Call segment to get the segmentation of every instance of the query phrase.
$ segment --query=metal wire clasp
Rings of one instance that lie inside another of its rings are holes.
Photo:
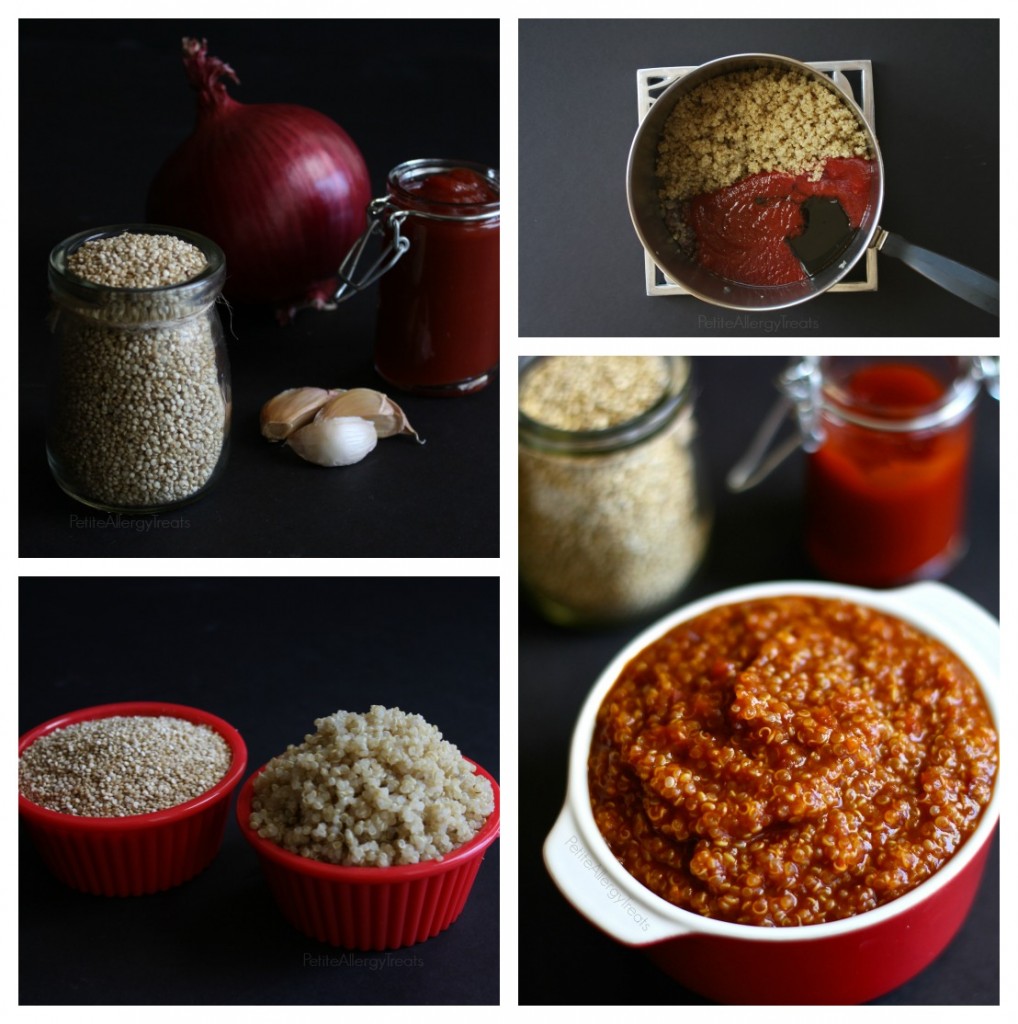
[[[745,491],[759,483],[800,446],[808,453],[816,452],[825,440],[822,415],[824,403],[822,392],[824,381],[820,357],[794,359],[776,381],[781,396],[771,409],[743,457],[730,470],[726,479],[728,490],[735,492]],[[994,399],[999,399],[999,360],[994,357],[972,357],[966,376],[955,383],[940,406],[934,410],[908,419],[886,421],[841,409],[838,416],[866,429],[898,433],[940,428],[966,415],[983,386]],[[778,445],[775,439],[786,418],[794,418],[799,429]]]
[[[975,378],[983,384],[991,397],[999,401],[1000,396],[999,383],[999,357],[975,357],[974,374]]]
[[[726,483],[729,490],[738,493],[757,485],[800,446],[807,452],[814,452],[821,446],[824,437],[820,421],[820,393],[822,382],[819,357],[807,356],[789,365],[776,381],[781,396],[771,409],[744,455],[728,473]],[[793,411],[798,424],[798,432],[789,436],[779,445],[771,450],[773,441],[784,421]]]
[[[460,224],[474,224],[499,219],[499,211],[485,208],[473,213],[458,210],[452,214],[402,208],[392,203],[388,197],[372,199],[367,208],[368,226],[344,258],[337,272],[342,283],[332,297],[334,302],[344,301],[373,284],[389,270],[411,247],[410,239],[401,233],[401,226],[410,216],[426,221],[450,222]],[[360,280],[354,280],[353,275],[372,235],[384,233],[387,229],[391,234],[390,240]]]
[[[367,209],[368,226],[344,258],[338,270],[341,283],[333,297],[334,302],[345,301],[373,284],[393,266],[410,249],[410,240],[399,230],[411,211],[394,207],[386,197],[373,199]],[[390,233],[390,240],[382,249],[379,255],[359,280],[354,280],[353,276],[372,235],[385,233],[387,228]]]

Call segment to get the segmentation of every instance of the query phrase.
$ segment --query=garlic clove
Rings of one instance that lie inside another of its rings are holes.
[[[372,423],[359,417],[333,417],[315,420],[297,430],[286,439],[286,443],[301,457],[316,464],[329,467],[350,465],[361,460],[377,446],[378,436]]]
[[[362,388],[354,388],[339,394],[318,409],[315,419],[325,419],[340,416],[358,416],[373,422],[379,439],[399,434],[411,435],[419,444],[425,443],[410,425],[403,410],[385,394],[374,389]]]
[[[325,389],[314,387],[301,387],[284,390],[265,403],[260,413],[261,433],[270,440],[283,440],[290,436],[293,432],[311,421],[318,410],[331,399],[342,394],[342,389]]]

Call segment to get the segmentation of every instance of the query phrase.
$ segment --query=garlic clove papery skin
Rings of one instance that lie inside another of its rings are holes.
[[[285,440],[295,431],[311,421],[320,408],[328,402],[343,393],[343,389],[325,389],[314,387],[289,388],[270,399],[262,408],[260,416],[261,434],[271,440]]]
[[[374,425],[366,419],[351,416],[317,419],[302,427],[287,438],[286,443],[303,459],[327,467],[346,466],[360,461],[376,447],[378,438]]]
[[[413,437],[419,443],[424,443],[415,430],[411,427],[403,410],[385,394],[374,389],[362,388],[354,388],[339,394],[320,407],[315,418],[322,419],[345,416],[357,416],[371,421],[374,425],[379,438],[385,438],[399,434],[405,434]]]

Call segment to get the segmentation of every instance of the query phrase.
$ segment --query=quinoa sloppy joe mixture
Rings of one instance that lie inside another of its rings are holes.
[[[664,219],[685,254],[721,277],[748,285],[780,285],[805,280],[832,264],[848,247],[868,207],[874,162],[865,131],[853,109],[831,88],[798,71],[759,67],[713,77],[679,99],[669,116],[659,142],[656,170]]]
[[[640,883],[678,907],[724,921],[765,926],[807,925],[837,920],[876,908],[908,892],[943,866],[973,832],[991,796],[998,760],[997,733],[976,679],[951,650],[895,617],[850,602],[787,595],[718,607],[672,629],[629,662],[599,708],[589,759],[589,785],[595,822],[618,860]]]

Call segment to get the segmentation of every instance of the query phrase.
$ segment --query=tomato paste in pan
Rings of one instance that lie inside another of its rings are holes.
[[[704,267],[727,279],[750,285],[782,285],[806,279],[829,265],[847,248],[868,207],[874,161],[855,157],[828,159],[819,180],[812,181],[804,174],[795,176],[777,171],[753,174],[729,186],[694,197],[688,204],[687,222],[696,236],[696,260]],[[819,215],[814,230],[823,236],[821,243],[810,247],[820,259],[812,262],[792,242],[811,233],[809,201],[818,197],[835,201],[843,213],[832,218],[829,211],[814,210],[825,214],[821,228]]]

